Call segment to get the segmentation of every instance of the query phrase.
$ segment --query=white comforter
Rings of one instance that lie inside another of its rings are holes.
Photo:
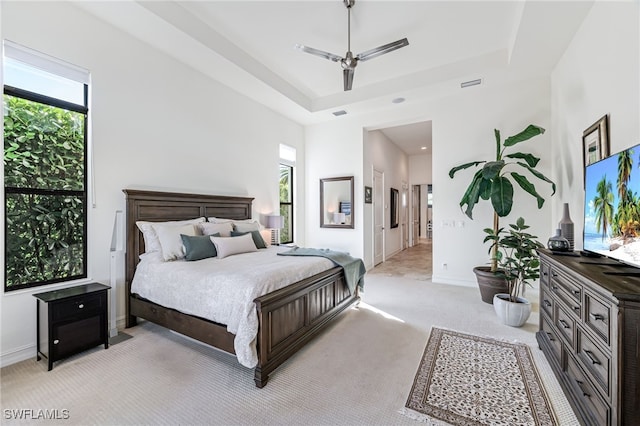
[[[260,296],[329,269],[334,266],[329,259],[318,257],[277,256],[277,252],[289,249],[281,247],[270,247],[256,252],[239,254],[222,259],[212,258],[191,262],[182,260],[169,262],[162,261],[162,256],[157,253],[143,254],[133,279],[131,291],[144,298],[166,307],[172,308],[184,313],[197,316],[226,325],[229,332],[235,334],[234,347],[238,361],[245,367],[254,368],[257,364],[256,338],[258,329],[258,319],[254,299]]]

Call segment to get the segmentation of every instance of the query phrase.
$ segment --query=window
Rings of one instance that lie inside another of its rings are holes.
[[[15,44],[5,41],[3,64],[4,80],[3,111],[4,128],[5,290],[9,291],[87,277],[87,153],[88,73],[74,66]]]
[[[282,244],[294,242],[293,227],[294,210],[293,189],[293,176],[296,154],[295,148],[280,144],[280,157],[281,157],[279,186],[280,202],[280,214],[284,219],[284,226],[280,233],[280,243]]]

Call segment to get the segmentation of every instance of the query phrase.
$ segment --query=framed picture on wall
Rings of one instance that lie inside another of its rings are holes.
[[[609,156],[608,118],[606,114],[583,132],[583,152],[584,166],[591,164]]]
[[[372,187],[366,186],[364,188],[364,202],[368,204],[371,204],[372,202]]]

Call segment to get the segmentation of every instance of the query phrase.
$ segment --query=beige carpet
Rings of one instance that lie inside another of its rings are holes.
[[[33,420],[19,421],[6,418],[6,410],[30,410],[35,415],[40,410],[67,410],[69,419],[53,421],[58,424],[147,424],[286,425],[415,425],[419,423],[400,414],[411,388],[431,327],[435,326],[529,343],[561,425],[578,424],[535,340],[538,316],[535,311],[526,327],[517,329],[500,325],[490,305],[481,302],[477,289],[434,284],[429,281],[373,274],[366,276],[366,291],[360,308],[349,310],[327,330],[272,374],[266,388],[258,389],[254,386],[252,371],[240,366],[235,358],[148,323],[126,331],[134,337],[106,350],[99,348],[57,363],[51,372],[46,372],[46,362],[31,359],[1,369],[2,424],[34,424]],[[44,420],[38,420],[36,424],[49,424]]]

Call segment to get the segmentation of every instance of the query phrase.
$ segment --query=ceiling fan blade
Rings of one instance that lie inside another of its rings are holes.
[[[317,49],[310,47],[298,44],[297,43],[294,47],[299,50],[311,54],[330,60],[334,62],[338,62],[342,60],[342,57],[334,54]]]
[[[343,72],[344,87],[344,91],[350,91],[352,88],[354,73],[354,69],[344,69]]]
[[[387,53],[406,46],[409,44],[407,38],[403,38],[403,39],[380,46],[361,53],[355,57],[360,61],[365,61]]]

